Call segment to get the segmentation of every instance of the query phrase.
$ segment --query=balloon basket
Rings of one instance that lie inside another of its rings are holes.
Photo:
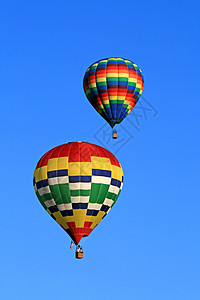
[[[75,258],[76,257],[78,259],[82,259],[83,257],[83,252],[76,252]]]
[[[117,139],[117,131],[115,130],[113,130],[113,134],[112,135],[113,139]]]

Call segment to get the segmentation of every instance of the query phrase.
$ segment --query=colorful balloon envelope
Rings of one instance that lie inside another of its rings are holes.
[[[82,238],[89,235],[92,231],[107,214],[116,202],[122,188],[123,182],[123,172],[120,164],[114,155],[107,150],[99,146],[93,144],[82,142],[71,142],[56,147],[45,153],[39,161],[34,172],[33,182],[36,194],[39,200],[45,209],[51,216],[70,236],[77,246]]]
[[[84,76],[83,85],[86,96],[92,105],[103,118],[113,127],[117,124],[121,123],[124,118],[129,114],[139,99],[142,93],[144,85],[144,81],[142,73],[138,66],[129,60],[121,58],[108,58],[97,61],[88,68]]]

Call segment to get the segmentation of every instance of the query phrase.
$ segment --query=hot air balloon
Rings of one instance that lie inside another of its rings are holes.
[[[108,213],[115,203],[121,191],[123,183],[123,172],[120,164],[114,155],[107,150],[99,146],[84,142],[71,142],[56,147],[44,154],[37,164],[33,178],[33,183],[36,194],[41,204],[50,215],[68,234],[77,246],[83,237],[87,237],[99,223]]]
[[[112,128],[117,124],[121,123],[124,118],[129,114],[139,99],[143,91],[144,81],[142,73],[138,66],[129,60],[121,58],[106,58],[93,63],[86,71],[83,82],[84,91],[89,101],[101,116],[109,123]],[[117,138],[116,129],[113,133],[113,138]]]

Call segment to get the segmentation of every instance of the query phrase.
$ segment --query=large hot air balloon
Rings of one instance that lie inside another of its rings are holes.
[[[84,76],[83,85],[86,96],[92,105],[103,118],[109,123],[112,128],[117,124],[121,123],[124,118],[129,114],[139,99],[143,91],[144,81],[142,73],[138,66],[129,60],[121,58],[108,58],[97,61],[88,68]],[[116,138],[116,135],[112,136]]]
[[[107,150],[99,146],[93,144],[82,142],[71,142],[56,147],[44,154],[37,164],[34,174],[33,181],[36,194],[43,207],[51,216],[69,235],[77,246],[82,238],[88,236],[92,231],[107,214],[115,203],[120,193],[123,183],[123,172],[119,162],[114,155]]]

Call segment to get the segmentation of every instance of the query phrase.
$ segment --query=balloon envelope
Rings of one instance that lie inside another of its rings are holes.
[[[87,70],[84,77],[83,84],[84,90],[86,95],[88,99],[92,105],[97,111],[113,128],[115,124],[121,123],[124,118],[128,115],[135,105],[139,99],[143,91],[144,81],[143,77],[142,72],[137,65],[133,63],[129,60],[121,58],[106,58],[98,61],[90,66]]]
[[[108,213],[116,201],[120,193],[123,183],[123,173],[120,164],[113,154],[101,147],[93,144],[81,142],[74,142],[61,145],[54,148],[49,151],[39,160],[34,173],[33,182],[36,194],[39,200],[45,209],[52,217],[70,236],[77,245],[83,237],[89,235],[98,224]]]

